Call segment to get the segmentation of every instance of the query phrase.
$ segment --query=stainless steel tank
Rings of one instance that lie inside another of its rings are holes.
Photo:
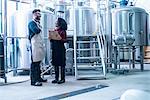
[[[56,17],[55,15],[46,11],[42,11],[41,14],[42,14],[41,21],[42,28],[42,32],[44,39],[44,41],[46,49],[46,54],[44,63],[47,64],[49,64],[49,62],[51,59],[51,55],[50,48],[51,50],[50,45],[50,41],[48,39],[48,35],[49,31],[48,33],[49,30],[54,30],[55,27]]]
[[[133,46],[134,45],[140,46],[147,45],[147,28],[146,24],[147,20],[147,14],[145,10],[140,8],[131,6],[132,7],[125,7],[117,8],[112,10],[112,33],[114,37],[113,39],[114,39],[115,41],[116,37],[120,37],[121,41],[127,41],[125,40],[127,39],[123,40],[124,36],[125,38],[128,37],[130,43],[129,44],[133,42],[132,40],[134,40]]]
[[[79,7],[75,9],[75,17],[76,27],[76,31],[77,35],[89,35],[93,33],[94,31],[95,33],[95,14],[93,9],[92,8],[79,6]]]
[[[113,39],[116,45],[124,45],[141,46],[148,45],[147,27],[147,14],[145,10],[141,8],[131,6],[129,7],[125,7],[117,8],[112,10],[112,29]],[[127,55],[130,55],[129,52],[124,52],[120,53],[120,59],[129,59],[129,56]],[[138,47],[136,50],[136,60],[139,60],[140,58],[140,52]]]
[[[29,43],[27,38],[24,37],[27,37],[28,31],[28,24],[30,20],[31,22],[32,18],[32,12],[28,11],[16,11],[11,17],[10,15],[10,19],[9,24],[7,38],[8,36],[7,41],[8,41],[7,44],[7,54],[8,66],[10,66],[14,68],[25,69],[29,69],[30,67],[30,62],[31,62],[30,60]]]
[[[8,36],[13,37],[11,36],[20,37],[27,37],[28,33],[28,24],[32,19],[32,11],[24,11],[26,12],[21,11],[17,11],[12,17],[10,23],[11,21],[10,25],[13,25],[9,27],[10,32],[9,32]],[[8,53],[7,53],[9,56],[9,53],[16,52],[15,55],[16,56],[15,58],[19,60],[15,61],[16,67],[24,69],[25,67],[25,69],[30,67],[30,63],[31,63],[30,59],[31,53],[29,51],[30,48],[28,39],[22,38],[16,38],[16,39],[17,42],[13,43],[13,45],[11,41],[7,46],[12,45],[12,48],[16,48],[13,50],[8,50]],[[44,63],[47,64],[48,64],[51,56],[50,55],[50,44],[48,38],[48,30],[50,29],[54,29],[55,25],[55,19],[54,14],[45,11],[41,11],[41,21],[42,29],[42,33],[44,40],[46,48],[46,55]],[[12,56],[11,58],[13,58]]]

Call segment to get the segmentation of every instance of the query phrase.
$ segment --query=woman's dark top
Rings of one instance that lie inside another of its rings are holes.
[[[52,56],[52,62],[51,62],[53,66],[65,66],[66,64],[66,50],[64,44],[66,41],[66,31],[65,30],[57,29],[58,30],[54,30],[58,32],[62,39],[60,40],[53,40],[52,38],[51,42]]]

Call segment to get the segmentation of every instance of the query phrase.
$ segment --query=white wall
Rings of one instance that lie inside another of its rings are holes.
[[[137,0],[136,4],[134,5],[137,6],[146,10],[148,14],[149,12],[150,14],[150,0]]]

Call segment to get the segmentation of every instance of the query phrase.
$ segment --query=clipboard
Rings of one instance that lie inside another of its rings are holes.
[[[50,39],[57,40],[61,40],[62,39],[58,32],[56,31],[49,31],[49,39],[52,40]]]

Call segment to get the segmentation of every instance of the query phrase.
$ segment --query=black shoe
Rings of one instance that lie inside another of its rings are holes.
[[[59,84],[65,83],[65,80],[62,80],[58,81],[58,85]]]
[[[31,83],[31,85],[36,86],[42,86],[42,83],[40,82],[34,82],[36,83]]]
[[[52,83],[58,83],[58,80],[53,80]]]
[[[43,82],[47,82],[47,79],[42,79],[42,78],[38,81]]]

